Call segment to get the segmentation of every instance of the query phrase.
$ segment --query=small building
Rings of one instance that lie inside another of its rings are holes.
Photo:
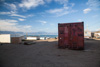
[[[17,34],[13,34],[12,36],[11,34],[11,43],[14,44],[18,44],[22,42],[22,36],[21,36]]]
[[[87,30],[85,30],[84,33],[84,37],[87,38],[91,38],[91,31]]]
[[[46,40],[46,37],[40,37],[40,40]]]
[[[26,37],[26,40],[38,40],[38,37],[34,37],[30,36],[32,37]]]
[[[0,34],[0,43],[11,43],[10,34]]]
[[[14,44],[18,44],[22,42],[22,38],[20,37],[11,37],[11,43]]]
[[[49,39],[49,37],[40,37],[40,40],[45,40]]]
[[[100,38],[100,31],[96,31],[95,33],[94,31],[94,37],[96,38]]]

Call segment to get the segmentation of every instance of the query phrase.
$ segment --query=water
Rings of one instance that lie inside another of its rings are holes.
[[[43,37],[47,37],[54,38],[59,36],[57,35],[26,35],[29,36],[38,36]],[[24,36],[26,36],[25,34]]]

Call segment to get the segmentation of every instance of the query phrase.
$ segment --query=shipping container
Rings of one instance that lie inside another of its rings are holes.
[[[11,37],[11,43],[14,44],[20,44],[22,42],[22,38],[20,37]]]
[[[84,23],[83,22],[79,22],[77,23],[59,23],[58,26],[58,47],[60,48],[64,48],[68,47],[70,49],[84,49]]]
[[[92,34],[91,31],[87,29],[88,30],[84,30],[84,38],[91,38],[92,35],[90,34]]]
[[[35,37],[29,36],[31,37],[26,37],[26,40],[37,40],[37,37]]]
[[[11,43],[10,36],[10,34],[0,34],[0,43]]]

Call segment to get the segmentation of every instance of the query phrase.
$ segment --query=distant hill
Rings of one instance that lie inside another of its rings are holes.
[[[29,35],[57,35],[57,33],[47,32],[31,32],[33,33],[29,33]]]
[[[30,35],[57,35],[58,33],[46,32],[30,32],[30,33],[18,32],[6,31],[0,31],[0,34],[9,34],[22,35],[27,35],[25,34]]]
[[[18,32],[6,31],[0,31],[0,34],[25,34],[22,32]]]

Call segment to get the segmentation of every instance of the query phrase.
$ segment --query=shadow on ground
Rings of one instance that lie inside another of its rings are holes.
[[[100,41],[94,40],[85,40],[85,50],[80,51],[74,50],[70,50],[66,48],[67,49],[58,49],[58,45],[57,47],[58,41],[36,41],[36,43],[31,45],[15,44],[5,44],[0,46],[0,67],[100,67]]]

